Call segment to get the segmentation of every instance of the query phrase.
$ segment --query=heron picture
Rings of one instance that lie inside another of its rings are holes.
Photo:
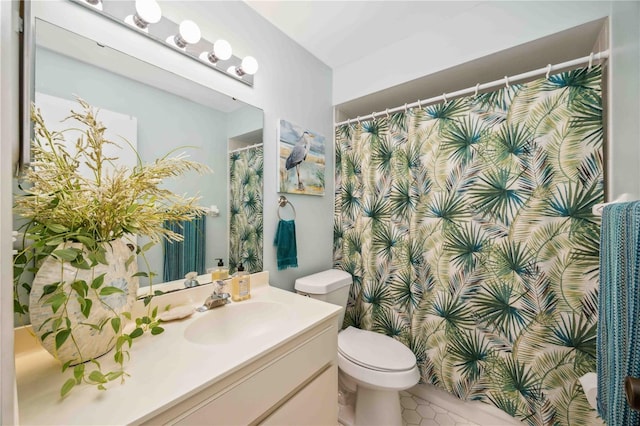
[[[324,136],[281,119],[279,123],[279,192],[315,195],[324,195],[325,179],[325,140]]]

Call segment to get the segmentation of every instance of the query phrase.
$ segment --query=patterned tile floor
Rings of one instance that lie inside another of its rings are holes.
[[[409,426],[417,425],[422,426],[461,426],[478,425],[456,414],[450,412],[443,408],[422,399],[403,390],[400,394],[403,421],[404,425]]]

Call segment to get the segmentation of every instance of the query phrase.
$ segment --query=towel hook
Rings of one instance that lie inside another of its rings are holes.
[[[278,203],[279,207],[278,206],[277,214],[279,219],[282,219],[280,215],[280,209],[286,206],[287,204],[290,205],[293,212],[293,219],[297,218],[296,217],[296,212],[294,207],[292,203],[284,196],[280,196],[279,199]]]

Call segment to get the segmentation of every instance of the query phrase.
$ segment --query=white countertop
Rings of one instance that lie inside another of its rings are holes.
[[[111,425],[133,424],[148,420],[166,409],[208,387],[266,353],[310,329],[321,321],[338,314],[340,307],[268,286],[268,272],[252,275],[251,299],[236,303],[249,304],[265,301],[287,305],[288,318],[277,326],[277,331],[223,345],[207,345],[192,343],[183,336],[188,325],[205,315],[229,308],[224,306],[205,313],[196,313],[186,319],[163,323],[164,333],[153,337],[148,333],[134,340],[129,361],[125,363],[125,371],[130,375],[122,385],[118,380],[107,384],[108,391],[99,391],[93,386],[84,385],[76,388],[62,401],[59,396],[61,386],[72,374],[72,368],[61,374],[60,364],[29,335],[16,338],[16,368],[20,425],[88,425],[92,424]],[[154,298],[160,307],[165,306],[170,299],[172,306],[187,304],[199,307],[212,289],[210,284]],[[111,352],[97,360],[109,371],[113,359]],[[225,327],[220,321],[212,321],[211,327]]]

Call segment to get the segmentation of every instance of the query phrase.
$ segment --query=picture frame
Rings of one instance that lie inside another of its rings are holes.
[[[279,145],[278,164],[279,162],[278,187],[280,193],[323,196],[325,188],[326,148],[326,137],[316,132],[283,119],[279,119],[277,132]]]

